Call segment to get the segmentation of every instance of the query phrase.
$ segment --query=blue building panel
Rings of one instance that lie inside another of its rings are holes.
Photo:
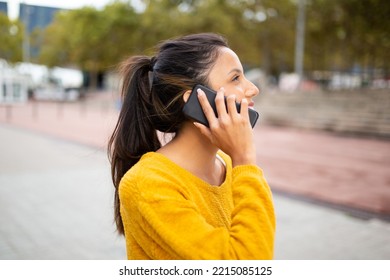
[[[39,28],[43,29],[53,21],[55,14],[59,11],[64,10],[59,8],[39,6],[26,4],[20,4],[19,19],[26,26],[29,33],[31,33],[34,29]]]
[[[54,19],[56,13],[65,9],[50,7],[32,5],[21,3],[19,7],[19,19],[27,28],[28,35],[38,28],[43,29],[50,25]],[[39,47],[30,46],[29,51],[29,58],[33,58],[37,57],[39,53]]]
[[[0,12],[5,13],[7,16],[8,12],[8,3],[6,2],[1,2],[0,0]]]

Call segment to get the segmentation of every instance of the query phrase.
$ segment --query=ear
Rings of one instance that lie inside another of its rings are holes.
[[[183,99],[185,103],[187,102],[191,93],[191,90],[187,90],[183,95]]]

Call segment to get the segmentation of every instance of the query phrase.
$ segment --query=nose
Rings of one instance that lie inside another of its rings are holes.
[[[258,95],[259,94],[259,90],[251,81],[247,80],[247,88],[245,92],[245,97],[248,98],[252,98]]]

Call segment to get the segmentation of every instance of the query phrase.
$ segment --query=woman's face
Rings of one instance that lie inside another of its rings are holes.
[[[245,78],[242,65],[238,57],[231,49],[224,47],[220,48],[220,53],[216,62],[210,71],[208,78],[212,89],[217,90],[224,86],[226,96],[234,94],[236,97],[236,101],[239,102],[245,97],[248,101],[249,107],[253,107],[255,102],[251,99],[259,93],[259,89],[251,82]]]

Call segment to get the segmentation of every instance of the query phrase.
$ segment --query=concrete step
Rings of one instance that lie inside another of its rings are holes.
[[[257,108],[261,115],[263,122],[274,125],[282,125],[335,131],[340,132],[364,134],[383,137],[390,137],[390,92],[386,91],[378,91],[372,92],[362,91],[357,93],[349,92],[316,92],[263,94],[257,98]]]

